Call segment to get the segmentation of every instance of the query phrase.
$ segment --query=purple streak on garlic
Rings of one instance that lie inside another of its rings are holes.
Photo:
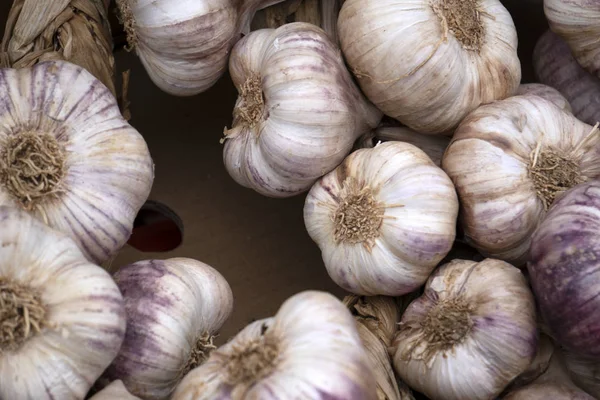
[[[577,186],[563,194],[557,201],[540,225],[533,237],[531,248],[531,261],[528,265],[531,283],[543,317],[555,340],[568,350],[580,355],[600,360],[600,316],[598,312],[600,305],[600,246],[598,239],[600,228],[600,181],[592,180]]]
[[[239,94],[233,113],[234,117],[232,129],[225,129],[224,162],[228,172],[237,183],[270,197],[289,197],[307,191],[316,180],[336,167],[351,150],[356,139],[376,126],[383,114],[366,100],[352,80],[339,50],[323,30],[312,24],[298,22],[284,25],[277,29],[265,29],[252,32],[237,43],[232,52],[229,65],[230,74]]]
[[[423,295],[410,304],[402,317],[399,329],[391,349],[395,370],[408,385],[431,398],[440,400],[489,399],[494,398],[515,378],[529,367],[536,353],[538,336],[536,322],[534,298],[521,271],[505,262],[491,259],[478,262],[463,260],[455,260],[438,268],[428,279]]]
[[[582,68],[574,58],[567,44],[557,35],[549,30],[538,39],[533,55],[533,65],[537,79],[542,83],[555,88],[561,92],[570,103],[574,115],[582,121],[592,125],[600,120],[600,80]]]
[[[123,294],[127,315],[127,331],[121,350],[105,374],[104,379],[110,381],[120,378],[131,393],[147,400],[168,399],[177,384],[189,371],[204,362],[211,350],[215,348],[213,341],[214,336],[232,312],[233,296],[229,285],[220,273],[210,266],[195,260],[184,258],[172,258],[165,260],[150,260],[137,262],[122,268],[115,275],[115,279]]]
[[[82,400],[94,383],[117,354],[124,338],[126,321],[122,296],[117,286],[108,273],[100,267],[89,262],[73,240],[64,234],[52,229],[18,208],[0,206],[0,343],[0,399],[63,400]]]
[[[251,323],[226,344],[213,352],[205,363],[188,374],[177,388],[171,400],[256,399],[272,400],[283,399],[377,400],[375,382],[366,352],[362,344],[353,318],[349,311],[337,298],[325,292],[305,291],[291,297],[283,303],[275,317]]]
[[[123,119],[116,100],[107,88],[82,67],[67,62],[54,61],[40,63],[30,68],[0,70],[0,91],[4,93],[0,101],[0,204],[23,208],[53,228],[69,235],[76,241],[88,259],[96,263],[102,263],[116,254],[129,238],[137,212],[148,197],[153,181],[153,165],[147,145],[141,135]]]
[[[552,102],[556,105],[563,110],[567,112],[572,113],[572,109],[567,99],[556,89],[550,86],[544,84],[538,83],[528,83],[526,84],[521,84],[518,89],[516,95],[535,95],[543,98]]]
[[[456,235],[456,224],[459,205],[457,195],[450,179],[424,152],[411,144],[393,141],[380,144],[371,149],[360,149],[349,155],[340,166],[317,182],[312,188],[306,198],[304,209],[304,221],[308,233],[322,251],[322,256],[329,275],[336,283],[349,292],[361,295],[380,295],[397,296],[411,292],[423,285],[432,271],[451,249]]]

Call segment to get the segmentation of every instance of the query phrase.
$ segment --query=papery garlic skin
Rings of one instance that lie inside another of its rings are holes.
[[[600,3],[596,0],[544,0],[544,11],[551,29],[567,42],[574,56],[581,66],[593,74],[600,78],[600,43],[598,39],[600,35],[600,26],[598,22],[600,19]]]
[[[387,115],[392,116],[410,128],[422,133],[444,133],[455,128],[467,113],[484,104],[513,95],[517,90],[521,77],[521,68],[517,53],[517,34],[510,14],[498,0],[346,0],[343,5],[338,20],[338,32],[343,53],[366,96]],[[457,23],[451,13],[460,14],[464,19],[463,24]],[[466,34],[457,36],[458,31]]]
[[[485,256],[501,259],[521,267],[527,260],[532,235],[554,199],[571,186],[600,175],[600,163],[597,149],[600,144],[600,135],[593,127],[580,121],[551,102],[537,95],[516,96],[481,107],[467,116],[457,129],[443,157],[442,166],[454,183],[461,202],[461,221],[467,241]],[[544,169],[555,163],[558,176],[547,173]]]
[[[395,370],[408,385],[432,399],[438,400],[493,399],[516,377],[528,368],[535,356],[538,336],[536,322],[534,298],[521,271],[507,263],[497,260],[487,259],[479,263],[465,260],[455,260],[437,269],[428,280],[423,295],[411,303],[402,317],[399,330],[392,346],[392,352]]]
[[[353,317],[341,302],[329,293],[314,291],[306,291],[294,295],[283,303],[275,317],[249,325],[226,344],[214,351],[203,365],[191,371],[178,386],[171,400],[254,399],[291,399],[300,398],[308,400],[331,399],[360,400],[376,400],[375,382],[366,353],[358,335]]]
[[[127,331],[121,350],[104,375],[109,380],[120,379],[131,393],[148,400],[168,399],[175,387],[186,373],[204,361],[214,346],[212,342],[214,336],[232,312],[233,296],[230,286],[220,273],[208,265],[192,259],[182,258],[172,258],[165,260],[150,260],[137,262],[121,268],[115,275],[115,280],[123,294],[127,316]]]
[[[445,173],[422,151],[410,144],[401,142],[385,142],[371,149],[360,149],[349,155],[340,166],[317,182],[312,188],[305,200],[304,215],[305,226],[309,234],[322,251],[322,256],[329,275],[340,286],[353,294],[399,296],[413,291],[423,285],[432,271],[451,249],[456,235],[456,224],[458,212],[458,199],[451,181]]]
[[[138,397],[134,396],[128,392],[126,388],[121,380],[115,380],[107,386],[102,390],[93,396],[88,399],[91,400],[142,400]]]
[[[600,361],[583,357],[582,357],[570,352],[563,351],[565,366],[570,377],[576,385],[584,390],[588,393],[596,398],[600,398]]]
[[[96,380],[116,355],[125,335],[125,312],[121,293],[109,274],[100,267],[89,262],[71,238],[51,228],[19,209],[0,205],[0,295],[3,301],[0,316],[0,398],[40,400],[50,399],[73,400],[83,399]],[[9,332],[17,339],[11,339],[7,336]]]
[[[284,25],[275,30],[265,29],[253,32],[236,43],[230,58],[229,68],[232,79],[240,94],[236,103],[232,128],[225,131],[224,162],[228,172],[237,183],[266,196],[280,198],[293,196],[307,191],[316,180],[336,167],[351,150],[354,142],[359,136],[375,127],[381,118],[381,112],[366,100],[352,80],[337,46],[331,41],[323,30],[311,24],[298,22]]]
[[[0,101],[0,204],[23,208],[53,228],[65,233],[74,239],[88,259],[99,264],[113,257],[129,239],[137,213],[149,195],[154,177],[152,160],[144,138],[123,119],[116,100],[106,86],[81,67],[67,62],[51,61],[37,64],[30,68],[0,70],[0,91],[5,94]]]
[[[515,95],[535,95],[543,98],[553,103],[564,111],[572,113],[573,111],[569,102],[558,90],[550,86],[544,84],[538,83],[529,83],[525,84],[521,84]]]

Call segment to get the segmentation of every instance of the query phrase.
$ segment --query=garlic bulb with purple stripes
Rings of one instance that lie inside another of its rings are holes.
[[[377,400],[375,381],[370,362],[351,313],[339,300],[329,293],[314,291],[304,291],[287,299],[274,317],[254,322],[246,327],[227,343],[213,352],[205,363],[192,371],[184,378],[170,400],[203,400],[298,399],[315,400],[322,399]]]
[[[165,260],[154,260],[140,261],[121,268],[114,277],[123,295],[127,316],[127,332],[119,353],[102,378],[109,381],[120,379],[131,393],[147,400],[168,399],[179,382],[188,372],[204,362],[214,347],[213,338],[232,312],[233,296],[230,286],[219,272],[207,264],[189,258],[173,258]]]
[[[147,145],[141,135],[123,119],[116,100],[106,86],[80,66],[62,61],[41,62],[30,68],[0,70],[0,150],[0,204],[22,208],[54,228],[67,234],[75,240],[88,259],[96,263],[101,263],[111,258],[127,241],[132,231],[134,218],[148,196],[153,182],[153,165]]]
[[[102,268],[89,262],[73,240],[64,234],[52,229],[20,209],[7,206],[0,207],[0,398],[31,400],[78,400],[83,399],[97,379],[116,356],[124,338],[126,326],[125,310],[122,296],[111,276]]]
[[[508,263],[499,260],[487,259],[479,262],[456,259],[440,267],[429,277],[423,295],[411,303],[402,316],[398,332],[393,342],[391,351],[396,372],[408,385],[432,399],[441,400],[484,400],[496,398],[512,380],[528,369],[536,355],[538,338],[534,298],[522,272]]]

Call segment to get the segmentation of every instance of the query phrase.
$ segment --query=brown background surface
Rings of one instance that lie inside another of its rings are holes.
[[[183,220],[185,228],[183,244],[175,250],[167,253],[140,253],[127,245],[112,265],[119,266],[139,260],[154,258],[186,257],[195,258],[211,265],[221,272],[231,285],[235,299],[234,312],[222,330],[219,343],[232,335],[252,320],[273,315],[284,300],[297,292],[308,289],[327,290],[341,297],[345,293],[335,286],[328,276],[321,260],[320,252],[305,231],[302,215],[304,195],[282,200],[266,198],[239,186],[229,177],[222,163],[222,146],[219,142],[224,128],[231,123],[231,114],[237,93],[228,76],[224,76],[215,86],[205,93],[190,98],[177,98],[163,93],[152,84],[135,54],[120,51],[115,55],[119,71],[131,69],[130,96],[132,117],[131,124],[144,135],[156,165],[156,177],[150,198],[168,204]],[[523,83],[533,80],[530,58],[535,41],[546,28],[540,0],[505,0],[505,4],[512,14],[519,33],[519,51],[523,65]],[[4,21],[11,2],[7,0],[0,3],[0,14]]]

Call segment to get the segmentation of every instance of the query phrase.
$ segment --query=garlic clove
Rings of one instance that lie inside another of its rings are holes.
[[[370,149],[356,150],[337,168],[316,183],[307,196],[304,208],[304,220],[308,233],[321,250],[324,262],[330,276],[336,283],[349,292],[362,295],[378,295],[398,296],[414,291],[425,282],[431,272],[450,250],[455,239],[458,201],[454,188],[448,176],[422,151],[410,144],[399,142],[387,142]]]
[[[438,268],[428,279],[423,296],[411,303],[402,317],[400,327],[392,346],[392,353],[395,370],[407,384],[430,398],[442,400],[451,399],[490,399],[498,395],[511,381],[528,368],[535,356],[538,338],[534,298],[522,273],[516,268],[502,261],[487,259],[479,263],[465,260],[455,260]]]
[[[518,89],[516,95],[526,95],[530,94],[539,96],[547,100],[552,102],[556,105],[563,110],[567,112],[572,113],[573,111],[569,102],[558,90],[550,86],[544,84],[538,83],[529,83],[527,84],[521,84]]]
[[[338,299],[326,292],[306,291],[295,295],[284,302],[274,318],[263,321],[258,321],[248,326],[229,342],[213,352],[203,365],[191,371],[182,381],[175,391],[172,400],[199,399],[245,399],[290,398],[317,399],[332,398],[349,399],[376,399],[375,383],[365,350],[361,343],[352,315]]]
[[[181,379],[191,370],[205,361],[214,347],[213,338],[231,313],[233,306],[233,297],[230,286],[221,274],[213,268],[196,260],[184,258],[173,259],[140,261],[122,268],[115,275],[115,279],[123,294],[127,316],[127,331],[121,350],[105,374],[104,380],[120,379],[131,393],[145,399],[167,399]]]
[[[108,273],[98,266],[89,263],[72,239],[46,225],[19,209],[6,206],[0,206],[0,291],[2,310],[0,317],[0,399],[82,399],[118,352],[125,334],[125,312],[120,291]]]
[[[142,400],[138,397],[134,396],[129,393],[121,380],[115,380],[101,391],[97,393],[93,396],[88,399],[90,400]]]
[[[6,94],[0,101],[0,204],[23,208],[52,227],[66,233],[76,241],[88,259],[98,264],[110,259],[127,241],[131,233],[135,216],[149,195],[153,180],[153,165],[148,148],[142,136],[123,119],[115,98],[104,85],[81,67],[62,61],[41,62],[30,68],[0,70],[0,90]]]
[[[363,97],[347,70],[338,48],[327,36],[323,30],[311,24],[298,22],[286,24],[275,30],[266,29],[253,32],[239,41],[232,50],[229,66],[230,74],[239,94],[233,113],[233,128],[225,130],[224,163],[228,172],[236,182],[266,196],[280,198],[293,196],[308,190],[317,179],[336,167],[351,150],[354,142],[360,135],[375,127],[381,118],[381,113]]]

